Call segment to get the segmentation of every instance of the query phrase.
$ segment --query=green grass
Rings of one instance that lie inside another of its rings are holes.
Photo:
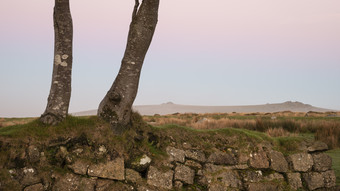
[[[336,176],[336,184],[339,185],[340,185],[340,149],[333,149],[335,150],[330,150],[325,153],[332,157],[332,168],[335,172]]]
[[[98,122],[98,117],[76,117],[68,116],[64,121],[56,126],[51,126],[45,125],[37,119],[33,121],[26,124],[9,126],[0,128],[0,136],[15,138],[20,138],[31,137],[38,138],[42,139],[50,137],[51,135],[55,135],[73,133],[78,133],[84,131],[89,128],[94,128],[96,123]]]

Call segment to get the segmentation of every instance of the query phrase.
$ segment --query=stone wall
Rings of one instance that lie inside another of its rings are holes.
[[[38,145],[29,145],[21,155],[9,155],[7,164],[4,168],[18,186],[18,190],[31,191],[41,191],[45,190],[62,191],[66,190],[71,191],[81,190],[86,191],[136,190],[140,191],[177,190],[205,190],[214,191],[237,190],[261,191],[266,190],[337,190],[334,170],[331,169],[332,161],[330,157],[322,152],[328,149],[326,144],[319,142],[312,143],[300,152],[286,156],[282,153],[274,150],[268,145],[260,143],[250,152],[241,152],[236,148],[228,148],[224,150],[213,148],[207,151],[196,148],[187,143],[179,145],[175,143],[165,148],[166,157],[157,159],[149,154],[145,154],[132,161],[128,161],[120,154],[114,153],[105,145],[77,144],[71,147],[65,142],[44,147]],[[8,190],[8,182],[0,181],[0,190]],[[50,166],[54,166],[64,166],[58,170]]]

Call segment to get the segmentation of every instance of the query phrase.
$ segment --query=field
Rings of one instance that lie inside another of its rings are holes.
[[[337,180],[337,184],[340,185],[340,117],[339,113],[322,113],[312,112],[304,113],[292,112],[286,111],[288,112],[268,113],[225,113],[203,114],[197,114],[193,113],[183,114],[176,113],[171,115],[165,115],[143,116],[143,120],[154,126],[161,126],[171,124],[197,129],[210,129],[235,128],[245,129],[263,132],[264,133],[283,144],[291,144],[293,140],[309,139],[310,140],[319,140],[325,142],[331,150],[327,152],[333,159],[333,168],[336,172]],[[292,147],[296,147],[296,145],[292,145]]]
[[[187,128],[191,128],[199,130],[232,128],[235,129],[244,129],[246,133],[255,134],[259,132],[278,142],[286,148],[292,147],[293,151],[298,145],[295,144],[296,140],[319,140],[325,142],[331,150],[327,152],[333,159],[333,168],[336,172],[337,180],[337,184],[340,184],[340,120],[339,113],[321,113],[311,112],[307,113],[287,112],[280,112],[276,113],[223,113],[201,114],[192,113],[182,114],[177,113],[169,115],[163,115],[143,116],[143,120],[149,124],[156,127],[162,127],[170,125],[182,126]],[[33,121],[37,118],[0,118],[0,136],[4,133],[8,133],[9,127],[14,131],[18,125],[25,124]],[[42,134],[49,134],[49,132],[42,132]]]

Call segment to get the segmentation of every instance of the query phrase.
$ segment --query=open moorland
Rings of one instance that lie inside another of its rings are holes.
[[[263,113],[211,113],[207,114],[187,113],[183,114],[179,113],[164,115],[146,115],[142,116],[143,121],[153,128],[181,128],[201,131],[212,130],[226,130],[230,129],[233,133],[241,133],[251,137],[261,137],[274,143],[282,148],[282,152],[288,154],[295,151],[302,146],[300,142],[308,142],[318,140],[326,143],[330,150],[326,153],[331,156],[333,160],[333,165],[337,178],[337,183],[339,186],[340,174],[340,112],[293,112],[287,111],[285,112]],[[0,136],[8,137],[45,137],[58,132],[51,128],[41,129],[37,118],[0,118]],[[68,124],[67,128],[74,126],[79,126],[82,132],[88,131],[87,126],[93,126],[94,121],[99,120],[95,117],[72,117],[71,122],[77,122],[74,124]],[[64,127],[61,127],[59,133],[62,133]],[[69,133],[73,131],[71,128],[66,131]]]

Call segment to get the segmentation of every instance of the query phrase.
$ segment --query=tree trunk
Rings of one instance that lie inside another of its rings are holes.
[[[125,53],[121,63],[121,67],[117,76],[113,84],[100,104],[98,110],[98,116],[103,119],[111,123],[113,130],[118,134],[120,134],[128,128],[131,120],[132,105],[135,99],[137,93],[140,75],[145,56],[151,42],[157,24],[158,16],[159,0],[143,0],[139,7],[139,0],[135,0],[135,5],[130,26]]]
[[[54,48],[54,59],[52,79],[51,87],[47,105],[45,112],[42,115],[40,119],[43,123],[48,124],[54,125],[62,121],[67,117],[71,93],[71,84],[72,62],[72,50],[73,32],[73,28],[72,19],[70,11],[69,0],[55,0],[54,15],[53,14],[54,24],[55,37]]]

